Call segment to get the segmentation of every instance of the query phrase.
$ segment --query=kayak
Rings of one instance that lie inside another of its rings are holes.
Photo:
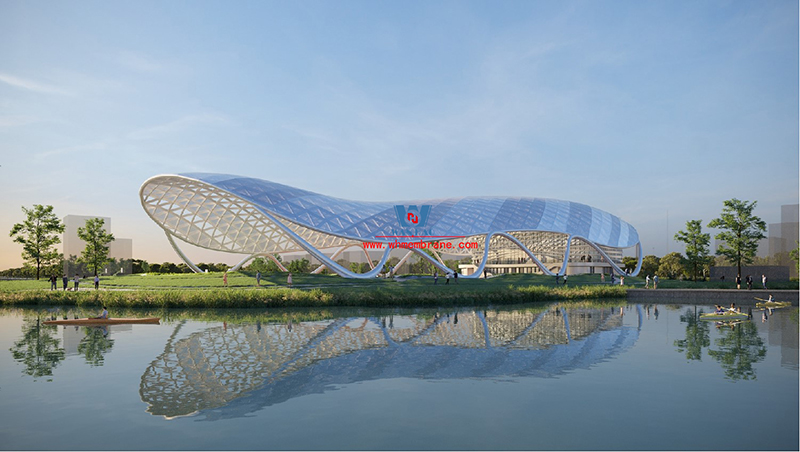
[[[701,320],[721,321],[725,321],[746,320],[748,317],[748,315],[744,313],[728,313],[722,314],[710,313],[705,314],[701,314],[700,317]]]
[[[791,306],[791,302],[786,302],[767,301],[763,302],[757,302],[756,305],[757,307],[778,308]]]
[[[89,318],[56,320],[44,321],[43,324],[48,325],[104,325],[127,324],[159,324],[160,318],[120,318],[98,319]]]

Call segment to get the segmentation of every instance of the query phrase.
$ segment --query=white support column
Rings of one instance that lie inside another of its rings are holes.
[[[396,270],[400,268],[405,261],[412,255],[413,251],[408,251],[406,255],[402,258],[400,260],[394,267],[390,272],[390,277],[394,274]]]
[[[369,265],[371,270],[375,268],[375,266],[372,262],[371,258],[368,252],[364,246],[363,247],[363,243],[361,247],[366,256],[368,265]]]
[[[569,260],[570,248],[571,241],[573,237],[574,236],[570,235],[567,238],[567,242],[564,257],[562,268],[560,270],[558,274],[558,276],[564,276],[566,273]]]
[[[230,269],[229,271],[237,271],[247,262],[251,259],[257,256],[254,254],[248,256],[241,261]]]
[[[343,251],[349,247],[349,245],[345,245],[336,250],[330,259],[335,261],[335,260]],[[328,267],[323,263],[321,263],[316,269],[311,272],[311,274],[317,274],[324,270],[324,269]]]
[[[269,253],[264,255],[267,257],[275,263],[282,272],[288,272],[288,270],[273,254]]]
[[[198,267],[190,260],[188,258],[180,249],[177,245],[170,233],[165,229],[164,230],[170,244],[175,251],[184,262],[196,273],[203,273],[203,271]]]
[[[434,260],[431,256],[424,252],[418,249],[411,249],[411,252],[413,252],[424,258],[430,262],[444,272],[452,274],[453,270],[448,268],[443,262]]]

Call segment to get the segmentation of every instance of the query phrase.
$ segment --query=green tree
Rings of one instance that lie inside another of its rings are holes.
[[[77,231],[78,237],[87,244],[81,254],[79,261],[93,268],[93,274],[98,276],[98,270],[106,265],[110,260],[108,255],[109,251],[109,243],[114,240],[114,235],[104,230],[104,220],[100,218],[87,219],[84,227],[79,227]]]
[[[638,259],[639,258],[627,256],[629,257],[623,257],[622,261],[623,267],[624,270],[630,273],[631,273],[635,270],[638,263]]]
[[[660,259],[654,255],[648,255],[643,257],[642,267],[639,274],[649,275],[653,275],[658,273],[660,263]]]
[[[708,227],[722,229],[722,231],[715,235],[716,239],[725,242],[727,248],[720,244],[715,254],[724,256],[737,266],[737,274],[741,276],[741,267],[752,262],[758,248],[758,242],[765,237],[766,225],[764,221],[752,214],[757,202],[750,203],[734,198],[725,202],[721,216],[709,222]]]
[[[53,212],[53,207],[36,204],[31,210],[21,207],[26,217],[25,221],[13,225],[10,234],[14,242],[22,244],[23,248],[22,256],[25,261],[36,268],[36,280],[40,279],[41,267],[50,267],[60,262],[63,258],[62,254],[57,252],[54,246],[61,242],[59,235],[64,232],[64,226]]]
[[[790,255],[791,259],[795,261],[798,271],[799,273],[800,271],[800,242],[796,241],[796,248],[790,251]]]
[[[661,258],[660,261],[658,273],[670,279],[676,279],[683,274],[685,259],[679,252],[672,252]]]
[[[291,261],[286,267],[290,272],[295,273],[310,273],[310,263],[307,259],[304,258]]]
[[[710,239],[710,234],[702,232],[702,225],[700,220],[689,220],[686,224],[686,231],[680,231],[674,235],[674,240],[685,243],[686,260],[686,264],[690,271],[693,281],[697,281],[698,270],[702,270],[709,260],[709,252],[708,248]]]

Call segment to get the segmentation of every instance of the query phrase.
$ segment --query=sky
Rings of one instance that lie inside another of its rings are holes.
[[[690,220],[718,218],[726,199],[757,201],[755,213],[768,223],[780,223],[780,205],[798,203],[800,164],[798,160],[798,1],[406,1],[187,2],[177,1],[0,1],[0,269],[22,266],[21,249],[5,232],[24,219],[21,206],[53,205],[56,214],[110,216],[113,235],[132,239],[134,258],[157,262],[180,262],[162,231],[144,212],[137,192],[145,180],[160,173],[215,172],[257,177],[340,198],[380,201],[490,195],[554,198],[587,204],[618,216],[638,229],[645,255],[684,250],[672,237]],[[186,246],[191,260],[236,263],[241,259]]]

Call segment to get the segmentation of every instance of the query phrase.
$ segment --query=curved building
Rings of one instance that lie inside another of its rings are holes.
[[[393,248],[407,252],[396,268],[414,253],[446,272],[452,272],[443,262],[438,253],[455,254],[470,258],[474,265],[464,277],[479,277],[489,263],[507,260],[532,263],[536,273],[565,276],[569,267],[588,262],[600,262],[620,274],[625,274],[620,267],[623,249],[636,247],[638,264],[633,274],[638,274],[642,260],[642,250],[637,231],[631,225],[604,211],[579,203],[550,199],[519,197],[472,197],[386,202],[365,202],[340,199],[260,179],[222,174],[190,173],[156,176],[145,181],[140,190],[142,206],[150,217],[163,229],[176,252],[195,271],[200,271],[179,248],[174,238],[202,248],[245,255],[235,270],[253,257],[264,256],[276,261],[275,254],[304,251],[322,263],[314,272],[327,268],[343,277],[372,278],[380,272]],[[377,266],[368,258],[372,271],[357,274],[337,263],[335,258],[352,246],[360,247],[369,256],[367,249],[382,250],[382,257]]]

